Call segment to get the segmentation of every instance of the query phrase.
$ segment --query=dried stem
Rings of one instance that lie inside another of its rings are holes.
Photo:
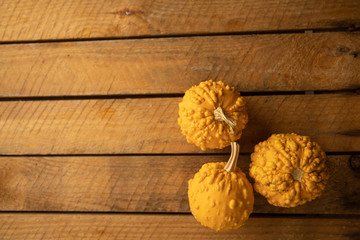
[[[292,173],[292,175],[294,179],[295,180],[301,182],[303,174],[303,172],[300,168],[296,168]]]
[[[223,168],[228,172],[232,172],[236,171],[238,156],[239,156],[240,146],[235,142],[231,142],[231,154],[229,159],[225,167]]]
[[[220,107],[221,106],[217,107],[214,111],[215,120],[222,121],[226,122],[229,126],[232,134],[233,132],[234,134],[234,129],[232,129],[236,126],[236,122],[234,122],[227,117],[224,113],[222,108]]]

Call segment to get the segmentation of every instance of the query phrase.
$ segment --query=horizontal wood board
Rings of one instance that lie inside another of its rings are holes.
[[[289,1],[285,0],[275,1],[262,0],[250,1],[242,0],[238,1],[224,0],[220,1],[192,0],[187,1],[175,0],[127,0],[123,1],[109,0],[88,0],[84,1],[68,0],[53,1],[49,0],[20,0],[16,1],[2,0],[0,4],[0,41],[27,41],[63,39],[113,38],[117,37],[191,34],[244,32],[313,29],[323,29],[344,28],[355,29],[360,26],[360,18],[359,14],[360,4],[358,0],[299,0]]]
[[[178,115],[178,105],[182,98],[129,98],[123,99],[73,100],[33,101],[0,101],[0,154],[10,155],[33,154],[135,154],[146,153],[205,153],[194,145],[187,143],[186,138],[182,135],[177,121]],[[258,142],[265,140],[273,133],[287,133],[294,132],[301,135],[307,135],[319,143],[326,152],[336,152],[359,151],[360,143],[359,131],[360,127],[360,96],[355,94],[317,94],[313,95],[295,95],[261,96],[245,97],[249,116],[249,122],[240,141],[242,152],[250,153]],[[228,148],[224,150],[211,150],[206,152],[229,152]]]
[[[150,94],[180,94],[199,82],[210,79],[223,81],[244,92],[327,90],[360,89],[360,33],[343,33],[329,32],[331,33],[224,36],[177,38],[74,42],[0,45],[0,97],[56,96]]]
[[[295,91],[360,90],[360,32],[335,32],[346,29],[351,31],[360,29],[360,0],[312,0],[200,1],[90,0],[80,1],[20,0],[16,1],[0,0],[0,130],[0,239],[290,239],[358,239],[360,235],[360,174],[359,170],[360,134],[360,95],[347,94],[290,95]],[[165,96],[172,94],[180,95],[191,86],[208,79],[221,80],[250,95],[257,95],[261,92],[272,92],[273,96],[246,96],[250,121],[240,142],[242,154],[238,164],[248,176],[249,155],[255,144],[278,132],[294,132],[309,136],[316,141],[328,152],[339,152],[328,156],[330,179],[322,195],[313,201],[302,206],[288,209],[271,206],[261,195],[255,194],[254,213],[244,227],[236,231],[217,233],[201,226],[189,213],[187,194],[187,182],[204,162],[227,161],[229,148],[204,152],[187,143],[177,124],[179,97]],[[319,33],[299,33],[310,29],[330,31]],[[286,95],[277,95],[276,91],[293,91]],[[95,156],[57,156],[62,155],[90,154]],[[114,38],[136,37],[128,40],[114,40]],[[112,157],[100,154],[121,154]]]
[[[357,240],[360,233],[360,219],[346,218],[274,217],[250,217],[249,221],[241,229],[234,231],[228,231],[217,233],[200,225],[191,215],[160,215],[124,214],[118,215],[96,214],[0,214],[0,237],[5,240],[30,239],[135,239],[241,239],[261,240],[263,239],[276,240],[291,240],[314,239],[339,240]]]
[[[194,155],[184,156],[158,156],[80,157],[0,157],[0,211],[72,211],[121,212],[189,212],[187,192],[188,182],[204,163],[210,162],[227,161],[229,157],[228,155],[215,156],[211,155],[198,156]],[[360,172],[349,164],[350,160],[356,161],[356,157],[348,155],[339,155],[335,156],[328,156],[327,161],[331,177],[322,195],[310,203],[294,208],[279,208],[268,204],[265,198],[258,194],[255,195],[254,213],[317,214],[353,214],[360,215],[360,207],[358,203],[360,196]],[[251,157],[240,155],[238,165],[247,175]],[[356,163],[359,164],[359,156]]]

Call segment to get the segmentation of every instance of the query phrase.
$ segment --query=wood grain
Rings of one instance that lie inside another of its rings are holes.
[[[132,153],[204,153],[194,145],[188,144],[177,123],[178,113],[178,104],[182,98],[134,98],[130,99],[72,100],[34,101],[0,101],[0,154],[109,154]],[[255,144],[266,139],[273,133],[295,132],[301,135],[307,135],[320,144],[325,151],[332,152],[359,151],[360,143],[359,131],[360,127],[360,95],[325,94],[315,95],[295,95],[261,96],[246,97],[249,118],[249,122],[240,141],[242,152],[252,152]]]
[[[187,183],[204,163],[210,162],[227,161],[230,155],[210,156],[185,155],[187,156],[138,156],[98,157],[0,157],[0,211],[95,211],[102,212],[106,211],[117,212],[189,212],[187,193]],[[327,162],[331,175],[330,179],[322,195],[310,203],[294,208],[279,208],[268,204],[265,198],[257,193],[255,197],[254,213],[331,214],[355,214],[360,215],[360,208],[358,202],[360,195],[359,171],[350,167],[349,160],[351,156],[347,155],[329,156]],[[240,156],[238,165],[247,175],[250,162],[250,156]]]
[[[110,214],[0,214],[0,237],[5,240],[10,239],[14,240],[19,239],[125,239],[239,239],[245,239],[258,240],[256,239],[283,240],[320,239],[333,240],[357,240],[359,235],[360,222],[360,218],[345,218],[277,217],[273,218],[269,217],[250,217],[249,221],[242,227],[238,230],[228,231],[217,233],[200,225],[191,215],[160,215],[122,214],[118,215]]]
[[[360,88],[360,33],[337,33],[330,33],[229,36],[178,38],[79,42],[0,45],[0,97],[31,96],[109,95],[128,94],[156,94],[183,93],[194,84],[210,79],[221,80],[236,87],[240,91],[293,91],[355,89]]]
[[[356,28],[360,26],[360,19],[359,15],[360,3],[356,0],[318,0],[270,1],[264,0],[248,1],[244,0],[236,1],[227,0],[221,1],[191,0],[187,1],[157,0],[131,0],[122,1],[88,0],[84,1],[68,0],[51,1],[47,0],[21,0],[17,1],[3,0],[0,3],[0,41],[13,41],[59,39],[105,38],[152,35],[189,34],[230,32],[264,31],[298,29],[307,29]]]

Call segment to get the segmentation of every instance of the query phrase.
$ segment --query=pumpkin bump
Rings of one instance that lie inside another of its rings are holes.
[[[301,136],[293,133],[291,134],[274,134],[267,140],[256,145],[254,153],[251,154],[250,176],[255,179],[254,187],[256,191],[265,196],[270,204],[281,207],[293,207],[304,204],[320,196],[326,184],[329,177],[329,173],[326,164],[326,158],[325,154],[317,143],[312,141],[306,136]]]
[[[181,128],[182,133],[186,136],[188,143],[194,144],[203,150],[210,149],[221,149],[230,145],[230,143],[239,139],[245,126],[248,121],[248,116],[246,111],[244,99],[240,97],[240,93],[236,91],[234,87],[231,87],[220,81],[216,82],[209,80],[192,87],[186,91],[182,101],[179,105],[179,115],[178,122]]]

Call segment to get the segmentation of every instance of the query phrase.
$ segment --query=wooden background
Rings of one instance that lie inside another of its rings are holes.
[[[356,240],[360,237],[360,0],[266,0],[240,1],[172,0],[83,0],[36,0],[0,1],[0,239],[345,239]],[[246,98],[249,117],[249,122],[240,141],[241,151],[238,165],[247,174],[252,150],[255,144],[266,139],[273,133],[296,133],[309,136],[320,144],[327,153],[331,177],[322,196],[305,205],[289,209],[273,207],[259,194],[255,194],[254,212],[246,225],[239,230],[217,233],[203,227],[190,215],[187,194],[187,181],[207,161],[227,161],[230,149],[203,151],[187,143],[177,124],[178,105],[184,92],[193,85],[208,79],[221,80],[236,87]]]

